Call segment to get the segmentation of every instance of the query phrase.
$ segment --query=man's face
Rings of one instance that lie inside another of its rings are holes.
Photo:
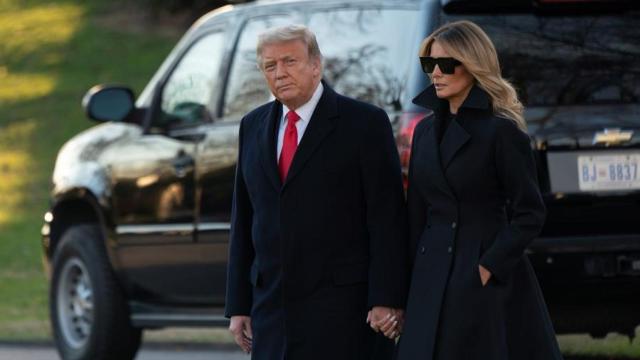
[[[320,59],[315,57],[310,58],[306,46],[302,41],[296,40],[278,43],[266,44],[261,51],[262,58],[261,68],[270,89],[276,98],[290,109],[295,110],[305,103],[310,99],[320,80],[321,70]]]

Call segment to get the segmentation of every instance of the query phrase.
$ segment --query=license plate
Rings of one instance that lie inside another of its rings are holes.
[[[638,176],[638,167],[640,163],[640,153],[636,154],[596,155],[590,155],[578,156],[578,167],[579,189],[582,191],[596,191],[619,190],[640,189],[640,179]]]

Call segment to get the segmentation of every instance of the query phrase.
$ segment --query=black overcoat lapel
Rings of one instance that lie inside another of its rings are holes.
[[[260,161],[265,172],[271,183],[277,191],[280,191],[282,184],[278,171],[278,168],[276,156],[276,141],[277,135],[276,131],[281,115],[282,104],[277,101],[273,101],[270,111],[262,123],[262,127],[259,131]]]
[[[449,165],[458,153],[471,138],[471,134],[465,127],[466,120],[476,111],[486,111],[490,109],[490,103],[488,94],[475,84],[471,89],[465,100],[458,110],[458,114],[450,123],[446,131],[440,144],[442,167],[445,172]],[[438,109],[433,112],[440,116],[447,110],[441,107],[448,106],[448,102],[435,98],[438,100],[430,99],[426,101],[431,103]],[[435,96],[435,91],[428,89],[424,92],[432,91],[430,96]],[[468,120],[473,121],[473,119]]]
[[[335,127],[338,115],[337,106],[337,95],[330,87],[323,83],[324,88],[323,93],[315,109],[294,156],[291,166],[284,184],[283,189],[290,183],[303,168],[317,148],[322,142],[332,131]]]
[[[445,173],[447,168],[459,150],[468,142],[471,137],[469,133],[454,119],[453,119],[448,126],[446,131],[443,136],[440,146],[442,169]]]
[[[432,164],[434,180],[437,186],[453,197],[455,196],[446,178],[446,170],[454,159],[456,155],[471,139],[471,135],[461,123],[468,111],[480,110],[485,111],[489,110],[491,105],[487,94],[476,85],[474,85],[459,110],[457,117],[451,121],[444,134],[440,143],[436,135],[443,123],[444,118],[448,111],[448,102],[437,97],[434,86],[430,86],[412,100],[416,104],[432,110],[434,114],[434,124],[430,128],[427,138],[427,153],[429,164]]]
[[[446,178],[444,172],[441,162],[440,147],[438,146],[437,131],[437,127],[442,125],[436,122],[440,121],[436,118],[433,125],[427,129],[427,133],[424,139],[426,151],[424,152],[426,159],[425,164],[428,164],[427,169],[431,179],[436,187],[455,200],[455,195],[448,183]]]

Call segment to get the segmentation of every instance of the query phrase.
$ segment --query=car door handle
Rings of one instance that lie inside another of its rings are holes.
[[[205,138],[207,134],[199,133],[187,133],[185,134],[181,134],[175,135],[177,134],[172,134],[172,138],[177,139],[182,141],[195,142],[199,142]]]
[[[193,157],[181,151],[178,155],[172,162],[175,172],[178,177],[184,177],[190,169],[194,167],[195,162]]]

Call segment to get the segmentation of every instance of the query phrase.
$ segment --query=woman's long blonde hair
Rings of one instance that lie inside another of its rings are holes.
[[[423,41],[419,51],[420,56],[429,56],[433,43],[437,41],[440,46],[452,57],[462,62],[466,69],[474,78],[478,86],[488,93],[495,114],[509,119],[515,122],[519,128],[526,132],[527,128],[523,113],[524,108],[519,99],[516,91],[509,81],[502,78],[497,52],[492,42],[485,32],[477,25],[470,21],[463,20],[445,24],[436,30]]]

